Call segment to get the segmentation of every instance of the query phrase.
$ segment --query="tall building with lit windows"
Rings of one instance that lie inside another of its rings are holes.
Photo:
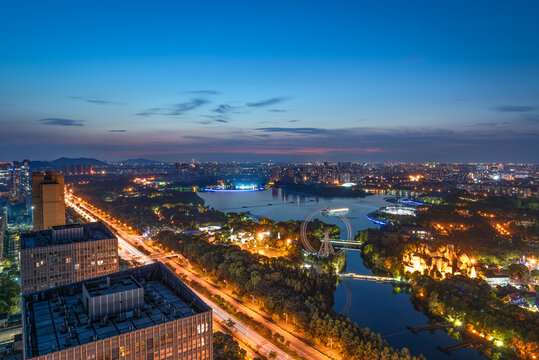
[[[66,221],[65,216],[64,180],[63,174],[51,172],[41,173],[35,171],[32,175],[32,190],[34,231],[46,230],[53,226],[64,225]]]
[[[20,240],[21,290],[23,294],[42,290],[119,271],[118,246],[118,240],[102,221],[93,223],[54,226],[50,229],[23,234]]]
[[[112,274],[22,296],[24,359],[41,360],[185,360],[213,360],[212,310],[162,263],[155,263]]]

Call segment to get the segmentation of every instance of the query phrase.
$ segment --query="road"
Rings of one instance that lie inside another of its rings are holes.
[[[162,258],[160,261],[174,268],[176,272],[185,276],[187,280],[193,280],[204,285],[212,294],[221,296],[234,307],[266,326],[274,333],[278,333],[284,336],[286,341],[290,341],[290,348],[297,353],[307,359],[320,360],[340,359],[340,356],[333,353],[331,358],[317,349],[307,344],[292,334],[287,330],[265,319],[262,315],[241,303],[236,300],[226,293],[196,274],[181,266],[177,262],[167,258]],[[141,246],[152,255],[160,255],[159,251],[147,245],[137,236],[130,234],[120,227],[88,206],[82,203],[78,205],[66,197],[66,203],[87,219],[91,221],[98,219],[106,223],[118,237],[120,246],[124,249],[130,252],[135,259],[145,259],[145,255],[133,246],[133,244]],[[244,342],[255,348],[260,349],[261,353],[268,353],[274,350],[278,355],[277,359],[288,359],[289,357],[285,352],[276,347],[240,321],[229,314],[224,310],[201,294],[196,292],[213,310],[214,314],[218,319],[223,321],[230,318],[236,323],[235,327],[238,336],[240,336]],[[153,260],[142,260],[145,262],[153,262]],[[327,349],[327,353],[330,353],[330,349]]]

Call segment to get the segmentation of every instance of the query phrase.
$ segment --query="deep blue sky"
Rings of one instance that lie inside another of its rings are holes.
[[[90,156],[108,160],[142,157],[170,160],[197,158],[203,160],[313,160],[496,161],[539,162],[539,1],[534,1],[201,1],[1,1],[0,6],[0,161],[27,158],[49,160],[62,156]]]

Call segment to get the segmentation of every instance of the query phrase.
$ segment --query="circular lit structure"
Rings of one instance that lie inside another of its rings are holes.
[[[326,236],[323,242],[320,250],[316,250],[309,241],[307,237],[307,228],[309,221],[316,216],[328,211],[328,208],[320,208],[312,211],[305,217],[301,225],[300,232],[300,237],[303,245],[306,250],[313,254],[328,256],[327,250],[332,248],[331,243],[328,243],[330,239]],[[350,222],[344,215],[339,213],[337,215],[342,221],[345,225],[347,233],[347,238],[342,240],[348,241],[352,242],[353,233],[352,226]],[[350,244],[344,244],[340,251],[345,248]],[[322,254],[321,255],[322,249],[326,249],[326,253]]]

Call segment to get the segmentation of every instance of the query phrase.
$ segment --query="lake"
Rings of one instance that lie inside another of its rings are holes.
[[[428,318],[422,313],[414,309],[408,294],[402,292],[395,295],[392,285],[360,280],[345,279],[338,287],[335,296],[335,309],[338,313],[346,307],[348,316],[362,327],[367,327],[380,334],[394,347],[406,347],[415,355],[423,354],[428,359],[451,359],[435,348],[439,345],[446,347],[455,345],[459,342],[438,329],[434,334],[425,331],[415,335],[406,330],[406,326],[418,327],[427,324]],[[312,211],[322,208],[349,208],[348,218],[353,227],[354,234],[363,229],[378,227],[364,217],[369,213],[388,204],[384,195],[371,195],[364,198],[321,198],[288,194],[281,189],[273,188],[265,191],[247,192],[221,192],[217,193],[205,192],[198,193],[210,207],[227,212],[248,212],[257,217],[263,216],[276,221],[301,220]],[[359,251],[345,250],[347,254],[347,266],[346,271],[363,274],[373,274],[364,265]],[[453,358],[466,360],[487,359],[473,348],[459,349],[453,354]],[[343,222],[337,217],[327,217],[320,215],[315,217],[325,222],[341,226]]]

